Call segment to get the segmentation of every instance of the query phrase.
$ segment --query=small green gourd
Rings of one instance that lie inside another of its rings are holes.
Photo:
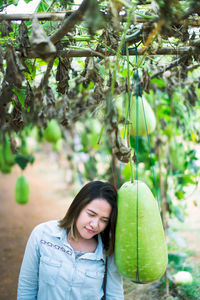
[[[57,121],[58,120],[53,119],[47,122],[47,126],[45,130],[44,131],[44,137],[46,140],[47,141],[51,143],[55,143],[61,138],[62,134],[60,127]]]
[[[7,166],[13,166],[15,163],[14,156],[11,150],[10,138],[8,134],[6,134],[5,139],[3,146],[3,149],[4,161]]]
[[[17,179],[15,189],[15,199],[18,204],[26,204],[29,200],[29,184],[25,176],[24,175],[20,175]]]
[[[143,97],[138,97],[137,99],[133,99],[133,103],[131,104],[130,111],[130,123],[131,121],[130,128],[130,135],[135,136],[146,136],[148,131],[148,134],[150,134],[155,130],[156,126],[156,118],[154,113],[150,105],[147,100]],[[138,125],[138,130],[137,127],[137,123]],[[138,106],[138,111],[137,109]]]

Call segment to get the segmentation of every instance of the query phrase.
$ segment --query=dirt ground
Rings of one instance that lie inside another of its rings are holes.
[[[20,205],[15,202],[14,196],[15,184],[17,177],[21,172],[18,166],[15,166],[12,173],[7,175],[0,174],[0,264],[0,300],[12,300],[16,299],[17,282],[20,267],[27,239],[34,226],[42,222],[52,219],[58,219],[63,217],[71,200],[73,199],[74,191],[72,186],[68,184],[70,173],[66,173],[66,167],[61,163],[59,167],[55,154],[50,151],[45,154],[42,152],[37,154],[35,163],[27,168],[24,172],[30,184],[30,200],[28,204],[24,205]],[[199,203],[199,190],[196,195],[194,192],[189,203],[189,215],[186,220],[186,227],[182,228],[182,236],[185,238],[189,248],[196,251],[193,257],[194,262],[196,260],[200,261],[199,249],[200,231],[200,220],[199,222],[200,204],[196,208],[193,203],[194,197]],[[138,300],[143,298],[133,296],[128,299]],[[151,298],[144,298],[149,300]]]
[[[72,198],[72,188],[66,184],[65,175],[65,169],[59,167],[55,159],[56,157],[51,153],[45,155],[41,153],[37,157],[35,163],[27,168],[24,172],[29,182],[30,188],[30,200],[28,204],[24,205],[20,205],[15,202],[14,194],[16,178],[21,174],[21,172],[18,166],[14,167],[13,172],[8,175],[4,175],[0,174],[0,244],[0,300],[12,300],[16,299],[17,280],[26,242],[28,237],[34,226],[42,222],[53,219],[59,219],[63,217]]]

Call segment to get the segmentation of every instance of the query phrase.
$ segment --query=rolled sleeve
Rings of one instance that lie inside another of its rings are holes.
[[[106,299],[109,300],[124,300],[124,293],[123,284],[123,280],[116,267],[114,260],[114,255],[112,255],[112,256],[108,258],[107,278],[106,289]]]
[[[33,300],[37,299],[38,287],[38,277],[39,261],[40,257],[39,252],[38,231],[38,227],[36,227],[32,232],[28,240],[25,251],[21,267],[18,281],[17,300]]]

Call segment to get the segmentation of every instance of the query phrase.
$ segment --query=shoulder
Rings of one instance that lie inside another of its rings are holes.
[[[60,234],[62,230],[59,226],[58,224],[58,220],[53,220],[49,221],[41,223],[34,227],[33,232],[32,230],[32,234],[37,234],[35,235],[43,233],[53,235],[60,235]]]

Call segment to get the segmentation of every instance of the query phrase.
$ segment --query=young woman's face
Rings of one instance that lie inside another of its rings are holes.
[[[111,205],[104,199],[99,199],[99,198],[93,200],[83,208],[83,209],[80,213],[76,223],[76,227],[78,232],[79,238],[88,239],[90,239],[96,235],[104,230],[108,224],[112,209]]]

